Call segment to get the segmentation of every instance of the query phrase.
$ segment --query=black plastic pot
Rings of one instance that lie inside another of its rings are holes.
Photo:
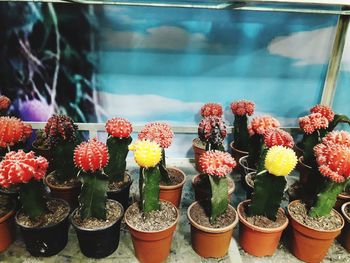
[[[16,215],[15,219],[16,223],[19,227],[27,250],[32,256],[39,257],[49,257],[55,255],[65,248],[68,240],[69,219],[68,221],[69,212],[63,220],[53,225],[46,226],[40,227],[30,227],[19,224],[17,217],[21,210],[19,210]],[[68,208],[70,207],[67,202],[61,199],[58,200],[63,201]]]
[[[75,223],[73,219],[73,215],[77,212],[77,209],[74,210],[70,217],[71,224],[72,224],[76,232],[78,239],[81,252],[87,257],[92,258],[102,258],[106,257],[110,255],[118,248],[120,236],[120,230],[121,220],[124,213],[123,208],[121,204],[113,200],[110,200],[118,203],[122,210],[120,216],[117,220],[106,227],[93,229],[89,229],[83,228],[79,226]]]
[[[116,201],[123,205],[124,211],[128,208],[129,204],[129,198],[130,188],[132,184],[133,181],[131,179],[128,175],[129,179],[128,183],[124,185],[124,187],[115,191],[107,191],[107,194],[108,198]]]

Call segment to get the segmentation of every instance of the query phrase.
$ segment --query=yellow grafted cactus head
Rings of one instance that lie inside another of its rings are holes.
[[[295,167],[297,163],[297,158],[295,153],[292,149],[281,146],[273,146],[268,152],[265,159],[265,167],[268,171],[269,173],[274,175],[277,176],[287,176]]]
[[[159,145],[157,143],[146,140],[139,140],[134,143],[130,145],[129,146],[129,150],[134,152],[134,158],[136,162],[140,167],[147,168],[154,167],[160,162],[161,158],[161,149]]]

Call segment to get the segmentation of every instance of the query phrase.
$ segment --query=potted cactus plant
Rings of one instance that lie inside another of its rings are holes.
[[[126,171],[126,158],[129,152],[128,147],[132,141],[130,134],[132,133],[132,127],[131,123],[127,120],[123,118],[112,118],[105,123],[106,130],[108,134],[107,143],[108,150],[110,158],[108,163],[104,170],[105,174],[107,174],[109,179],[108,189],[107,194],[109,198],[117,201],[123,205],[124,210],[128,207],[130,187],[132,182],[130,175]]]
[[[317,167],[317,179],[318,185],[314,188],[315,192],[311,199],[297,200],[290,203],[288,207],[288,211],[290,216],[292,229],[291,240],[291,252],[298,258],[304,261],[311,262],[319,262],[323,259],[336,236],[338,236],[344,225],[344,221],[342,217],[333,207],[335,205],[338,194],[341,193],[349,182],[350,174],[350,134],[346,132],[340,132],[334,131],[329,133],[323,138],[321,142],[314,147],[314,156]]]
[[[166,162],[165,150],[172,144],[174,134],[169,125],[165,123],[156,122],[152,123],[146,124],[144,128],[140,131],[138,135],[138,139],[143,140],[148,140],[156,142],[161,148],[162,152],[162,156],[161,160],[158,165],[161,173],[160,192],[160,199],[172,202],[178,209],[180,205],[183,186],[186,180],[186,176],[183,171],[175,167],[167,167]]]
[[[65,115],[54,115],[49,118],[45,127],[45,132],[50,142],[53,170],[45,179],[46,185],[50,188],[51,194],[54,197],[61,198],[67,201],[71,207],[73,209],[78,206],[78,197],[81,185],[76,176],[78,171],[73,162],[73,155],[75,147],[78,143],[77,132],[78,127],[71,118]]]
[[[196,253],[203,257],[221,258],[227,253],[234,228],[238,222],[238,217],[235,209],[229,204],[228,195],[228,181],[226,175],[228,175],[236,165],[236,163],[229,153],[222,152],[217,150],[211,150],[202,154],[199,161],[203,172],[209,179],[211,191],[211,198],[195,202],[190,205],[187,211],[187,216],[191,225],[191,237],[192,247]]]
[[[119,242],[120,229],[121,219],[124,213],[123,206],[118,202],[111,199],[107,199],[107,190],[109,181],[107,175],[103,172],[103,168],[107,165],[109,158],[107,146],[103,143],[94,139],[92,139],[87,142],[83,142],[76,147],[74,153],[74,163],[80,170],[78,177],[82,179],[82,188],[79,197],[79,207],[74,210],[70,216],[70,220],[76,232],[78,239],[81,251],[85,256],[93,258],[103,258],[113,253],[118,248]]]
[[[139,140],[130,145],[129,149],[134,152],[134,158],[136,162],[140,167],[139,187],[140,197],[140,202],[136,202],[127,209],[125,213],[125,221],[131,235],[136,257],[141,263],[157,263],[164,262],[168,256],[170,252],[171,243],[174,231],[179,220],[179,212],[175,205],[168,201],[159,199],[161,175],[160,169],[158,165],[162,157],[162,152],[161,148],[156,142],[147,140]]]
[[[15,208],[16,206],[14,200],[7,195],[1,194],[0,195],[0,253],[3,252],[11,245],[15,238],[15,231],[16,233],[15,222],[14,217],[16,212]],[[0,180],[0,186],[1,184],[1,178]]]
[[[240,224],[239,242],[241,247],[248,253],[255,256],[269,256],[273,255],[278,245],[283,231],[287,226],[289,221],[283,210],[280,207],[286,183],[285,177],[294,169],[297,163],[297,158],[293,150],[284,146],[278,145],[268,149],[264,158],[264,168],[256,176],[254,182],[254,189],[251,200],[247,200],[240,203],[237,208]]]
[[[22,149],[17,152],[8,152],[0,164],[0,182],[1,186],[6,187],[10,185],[18,185],[19,189],[19,197],[23,207],[17,213],[15,219],[17,224],[20,228],[27,251],[34,256],[51,256],[56,254],[67,245],[69,221],[68,223],[69,206],[64,200],[56,199],[47,199],[44,195],[44,187],[42,180],[45,175],[48,164],[47,160],[42,156],[37,157],[33,152],[25,153]]]

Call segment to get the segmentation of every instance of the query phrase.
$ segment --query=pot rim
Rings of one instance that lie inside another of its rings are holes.
[[[190,222],[191,225],[202,231],[210,233],[221,233],[226,232],[234,228],[235,228],[238,223],[239,219],[238,218],[238,214],[236,210],[232,205],[228,204],[228,208],[229,207],[234,210],[235,214],[235,219],[230,225],[220,228],[212,228],[203,226],[197,223],[192,219],[190,215],[190,211],[194,205],[198,203],[198,201],[195,201],[188,207],[187,212],[187,217]]]
[[[247,155],[250,153],[248,151],[244,151],[239,149],[234,146],[234,139],[229,145],[231,148],[232,149],[238,152],[243,154]]]
[[[69,204],[65,200],[58,198],[48,198],[47,201],[52,200],[58,200],[65,204],[69,209],[68,210],[67,215],[60,220],[61,221],[49,225],[36,227],[28,226],[21,224],[18,220],[18,216],[20,212],[21,212],[23,208],[20,208],[17,212],[15,216],[15,221],[17,225],[23,228],[37,230],[52,228],[52,227],[56,226],[68,218],[70,214],[70,208]]]
[[[244,168],[247,173],[251,172],[255,172],[258,170],[250,167],[249,167],[244,163],[242,162],[245,161],[248,157],[250,155],[246,155],[242,157],[238,160],[239,164],[240,165]]]
[[[228,193],[229,195],[233,193],[235,189],[235,184],[233,179],[228,176],[226,176],[229,181],[232,181],[232,186],[233,187],[229,188]],[[194,175],[192,178],[192,185],[196,185],[194,183],[195,178],[199,177],[199,176],[203,174],[196,174],[198,175]]]
[[[250,223],[241,215],[240,210],[240,209],[244,204],[252,202],[251,201],[251,199],[250,199],[242,201],[238,204],[237,209],[238,214],[240,222],[247,226],[248,227],[253,229],[253,230],[265,233],[271,233],[283,231],[288,225],[289,224],[289,220],[284,210],[280,207],[279,206],[279,211],[282,211],[285,216],[286,220],[282,225],[277,227],[271,228],[266,228],[257,226]]]
[[[350,202],[348,202],[344,203],[341,207],[341,210],[343,215],[347,221],[349,224],[350,222],[350,216],[346,213],[345,212],[345,208],[348,206],[350,206]]]
[[[298,159],[299,164],[309,169],[312,169],[312,167],[308,165],[305,163],[304,164],[304,160],[303,156],[300,156]]]
[[[332,230],[323,230],[315,228],[308,226],[305,224],[301,222],[294,217],[293,216],[290,212],[290,211],[289,207],[295,203],[300,202],[301,204],[301,200],[297,199],[289,203],[287,207],[288,213],[289,216],[296,222],[306,228],[319,232],[330,233],[339,231],[343,228],[345,223],[343,218],[342,215],[333,208],[332,210],[341,218],[342,222],[341,228],[340,226],[339,228]]]
[[[2,223],[14,215],[15,215],[16,211],[15,206],[16,208],[16,203],[15,201],[11,199],[12,207],[12,209],[7,213],[1,217],[0,218],[0,224]]]
[[[77,225],[73,218],[73,217],[77,211],[78,211],[79,207],[75,209],[74,210],[69,216],[69,220],[73,227],[87,232],[93,232],[107,229],[114,225],[117,222],[122,219],[122,218],[124,214],[124,209],[122,205],[119,202],[112,199],[108,199],[106,200],[111,201],[115,203],[120,207],[121,211],[121,212],[117,219],[116,219],[106,226],[99,227],[93,228],[87,228]]]
[[[341,193],[336,197],[343,199],[349,199],[350,201],[350,193],[343,192]]]
[[[171,186],[165,185],[159,185],[160,189],[166,190],[170,190],[181,187],[185,184],[186,180],[186,174],[180,169],[176,167],[167,167],[167,169],[172,169],[177,171],[181,173],[183,177],[183,180],[179,183],[175,185],[169,185]]]
[[[59,187],[50,183],[48,179],[49,177],[53,177],[53,172],[54,174],[55,170],[51,172],[44,178],[45,185],[46,184],[49,188],[56,189],[60,189],[65,190],[79,188],[81,187],[81,183],[78,178],[76,181],[77,183],[73,186],[61,186]]]
[[[120,192],[133,183],[133,180],[130,175],[126,170],[125,173],[127,175],[129,179],[127,183],[125,184],[123,188],[115,190],[108,190],[107,188],[107,193],[116,193]]]
[[[170,204],[175,208],[177,215],[176,220],[169,226],[163,229],[155,231],[148,231],[140,230],[136,228],[128,221],[126,216],[128,209],[130,209],[131,206],[135,204],[134,202],[127,210],[126,210],[124,214],[124,218],[125,222],[129,228],[136,232],[149,234],[162,232],[172,228],[172,227],[176,226],[179,221],[180,217],[180,214],[178,209],[175,205],[168,201],[161,199],[158,201],[163,202]]]

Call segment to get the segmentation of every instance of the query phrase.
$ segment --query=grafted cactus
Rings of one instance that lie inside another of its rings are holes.
[[[102,169],[107,165],[109,158],[107,146],[103,143],[94,139],[84,142],[76,146],[74,153],[74,164],[81,170],[79,174],[82,178],[82,186],[81,193],[79,196],[79,201],[80,205],[79,209],[82,220],[83,219],[94,217],[100,219],[106,219],[106,211],[107,193],[108,180],[107,176],[103,173]]]
[[[131,123],[127,120],[122,118],[113,118],[108,120],[106,124],[106,130],[109,135],[107,140],[107,144],[108,150],[110,157],[108,164],[104,170],[108,177],[110,182],[123,182],[126,168],[126,158],[128,154],[128,147],[132,141],[130,135],[132,131],[132,127]]]
[[[223,141],[227,135],[226,126],[224,122],[221,118],[215,116],[211,116],[203,119],[199,124],[198,129],[198,133],[200,140],[206,143],[206,151],[213,150],[225,151],[224,150]]]
[[[203,105],[200,110],[200,113],[203,118],[211,116],[216,116],[220,118],[222,117],[223,113],[222,106],[218,103],[207,103]]]
[[[143,212],[149,212],[159,210],[159,194],[160,190],[159,185],[161,178],[160,170],[158,165],[161,159],[161,149],[157,143],[152,141],[146,140],[139,140],[129,146],[129,149],[134,152],[134,158],[136,162],[140,167],[139,187],[140,195],[140,206]]]
[[[5,116],[7,112],[9,107],[10,107],[11,101],[8,97],[1,95],[0,98],[0,116]]]
[[[219,216],[225,212],[228,206],[228,184],[227,180],[226,175],[229,174],[236,165],[235,161],[230,154],[220,151],[213,150],[211,151],[207,151],[201,155],[199,160],[199,164],[204,174],[210,177],[209,178],[211,189],[212,196],[211,197],[211,209],[210,220],[213,224],[217,218]]]
[[[32,133],[32,129],[31,125],[23,123],[20,119],[13,117],[0,117],[0,147],[4,148],[6,147],[9,149],[16,144],[20,142],[24,142],[31,134]]]
[[[265,160],[265,166],[266,170],[261,171],[256,177],[254,181],[254,191],[252,195],[252,199],[248,211],[249,216],[261,215],[275,221],[277,213],[281,203],[284,189],[286,185],[286,181],[284,177],[288,175],[295,167],[297,162],[297,157],[292,149],[281,146],[274,146],[268,150]]]
[[[0,164],[0,187],[7,187],[13,185],[20,185],[19,195],[24,211],[31,219],[35,219],[41,216],[48,210],[46,204],[44,197],[44,190],[42,182],[42,178],[45,176],[48,165],[47,160],[41,156],[37,157],[35,156],[34,152],[25,153],[22,149],[17,152],[12,151],[6,154],[6,155]]]

